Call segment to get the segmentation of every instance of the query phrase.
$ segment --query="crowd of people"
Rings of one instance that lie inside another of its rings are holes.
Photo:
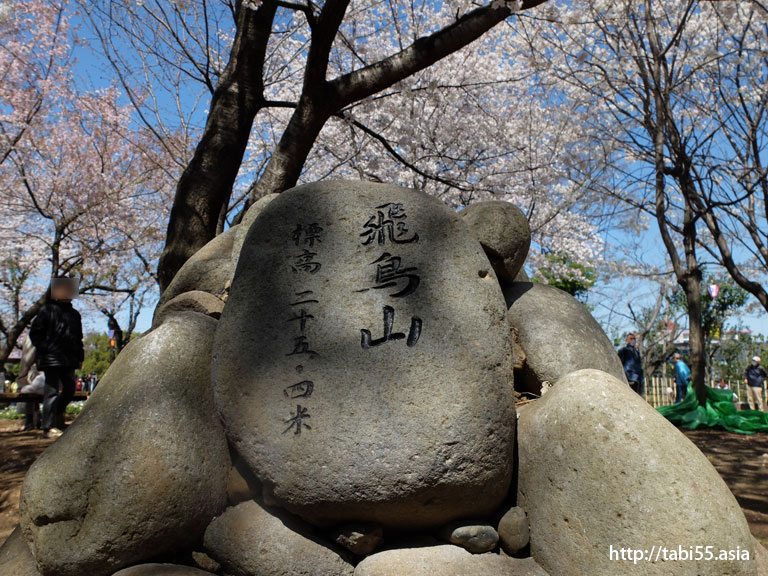
[[[626,338],[625,346],[618,351],[618,355],[623,367],[629,386],[639,394],[643,396],[645,381],[637,334],[631,333]],[[747,402],[750,410],[764,411],[763,397],[768,373],[761,364],[762,360],[759,356],[754,356],[744,372],[744,381],[747,391]],[[674,403],[680,403],[685,399],[691,379],[691,370],[682,358],[681,353],[675,352],[670,360],[674,370],[675,389],[673,392],[675,396]],[[713,387],[723,389],[730,389],[728,383],[723,379]]]

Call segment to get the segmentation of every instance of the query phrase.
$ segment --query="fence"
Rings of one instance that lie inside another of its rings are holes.
[[[669,405],[674,403],[676,388],[674,378],[662,377],[653,377],[646,380],[646,386],[644,394],[646,401],[654,407]],[[739,402],[747,402],[747,396],[746,385],[740,379],[735,381],[728,381],[729,388],[738,396]],[[714,381],[711,385],[715,385]]]

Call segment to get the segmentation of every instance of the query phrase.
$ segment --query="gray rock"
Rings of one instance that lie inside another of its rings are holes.
[[[0,573],[4,576],[41,576],[36,566],[35,560],[26,541],[23,536],[20,527],[16,527],[11,534],[0,548]]]
[[[211,576],[212,573],[188,566],[168,564],[160,564],[155,563],[151,564],[146,564],[130,567],[117,572],[112,576]]]
[[[182,294],[194,291],[203,291],[225,299],[234,269],[234,263],[232,259],[232,248],[239,226],[235,225],[209,242],[189,259],[178,272],[161,296],[155,310],[156,314],[169,301]],[[153,320],[153,325],[159,324]]]
[[[242,247],[248,232],[257,218],[262,212],[266,206],[278,197],[279,193],[271,193],[264,196],[257,201],[248,209],[239,225],[238,225],[233,244],[231,253],[234,266],[232,272],[234,274],[234,267],[236,267]]]
[[[478,523],[454,522],[444,527],[440,532],[440,537],[444,540],[458,546],[460,546],[470,552],[475,554],[488,552],[496,548],[499,540],[499,534],[490,524],[477,522]]]
[[[351,524],[335,529],[332,536],[336,543],[357,555],[369,555],[382,546],[383,542],[383,530],[381,526],[369,524]]]
[[[275,516],[254,501],[247,501],[227,510],[221,517],[214,520],[206,531],[204,541],[205,550],[227,570],[238,576],[258,575],[263,576],[350,576],[353,572],[353,567],[328,545],[311,535],[312,528],[299,520],[288,515]]]
[[[488,201],[471,205],[460,212],[462,218],[480,242],[502,285],[514,282],[524,263],[531,244],[531,231],[526,215],[516,206],[506,201]]]
[[[186,292],[175,297],[169,301],[156,311],[153,321],[153,327],[160,325],[165,318],[172,313],[188,311],[195,312],[209,316],[215,319],[219,319],[224,307],[224,301],[210,293],[197,290],[196,291]]]
[[[580,370],[560,379],[545,396],[521,409],[518,425],[519,461],[518,502],[529,515],[531,556],[549,572],[561,576],[589,574],[593,576],[622,574],[724,576],[755,575],[754,561],[704,561],[686,560],[633,563],[617,559],[621,548],[651,550],[653,546],[684,547],[711,546],[716,550],[747,550],[753,559],[753,543],[746,520],[734,496],[705,456],[678,430],[621,381],[597,370]],[[617,552],[613,559],[610,555],[611,547]]]
[[[505,288],[504,293],[509,309],[509,321],[525,354],[523,369],[516,373],[515,387],[519,392],[524,391],[540,394],[543,381],[552,384],[565,375],[576,370],[590,368],[604,371],[626,382],[621,363],[610,341],[585,306],[567,293],[554,287],[536,283],[513,283]]]
[[[768,576],[768,550],[758,541],[753,536],[753,543],[755,551],[755,560],[757,568],[757,576]]]
[[[521,267],[519,271],[514,280],[514,282],[530,282],[530,279],[528,275],[523,267]]]
[[[356,566],[354,576],[502,576],[549,576],[532,558],[518,559],[491,554],[474,555],[457,546],[444,545],[432,547],[391,550],[371,555]]]
[[[234,447],[265,486],[265,502],[279,503],[313,523],[324,525],[355,521],[399,527],[437,527],[458,517],[486,517],[504,500],[510,484],[514,438],[514,407],[509,332],[502,292],[482,249],[455,213],[431,196],[394,186],[351,182],[327,182],[288,190],[267,206],[251,228],[242,251],[229,299],[219,324],[214,355],[214,383],[217,405]]]
[[[499,523],[498,532],[502,547],[505,552],[509,554],[514,554],[524,549],[529,543],[529,528],[527,516],[524,510],[520,507],[514,507],[504,514]]]
[[[228,504],[232,506],[244,501],[254,499],[254,493],[251,487],[241,471],[238,467],[233,465],[230,469],[227,480],[227,498]]]
[[[201,537],[210,519],[224,508],[229,457],[225,436],[217,418],[209,382],[211,349],[216,320],[188,311],[170,316],[161,326],[129,344],[113,363],[75,422],[38,458],[25,477],[21,498],[21,523],[42,572],[45,576],[107,575],[121,568],[194,543]]]

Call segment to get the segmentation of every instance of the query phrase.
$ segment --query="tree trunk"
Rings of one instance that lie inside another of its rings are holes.
[[[419,38],[412,44],[396,54],[330,81],[324,82],[324,75],[314,75],[305,82],[302,98],[278,146],[272,155],[263,176],[251,186],[246,208],[266,194],[280,192],[295,185],[316,137],[328,119],[349,105],[377,93],[430,66],[445,57],[470,44],[496,25],[510,16],[510,9],[505,6],[483,6],[460,17],[454,22],[428,36]],[[524,0],[520,10],[526,10],[542,4],[547,0]],[[320,69],[320,64],[310,62],[307,71]]]
[[[689,348],[692,384],[696,393],[699,404],[704,405],[706,398],[706,366],[705,335],[702,320],[701,285],[702,273],[698,268],[689,272],[685,281],[680,283],[683,287],[687,301],[689,328]]]
[[[268,164],[262,176],[252,189],[251,199],[258,199],[269,193],[280,192],[295,186],[301,173],[302,169],[318,135],[334,111],[328,108],[322,109],[315,103],[323,101],[323,97],[305,97],[301,100],[272,155]]]
[[[8,331],[6,336],[6,340],[3,346],[0,346],[0,366],[4,365],[13,351],[20,337],[30,324],[43,306],[46,300],[46,294],[44,294],[26,310],[22,316]]]
[[[186,260],[215,236],[222,207],[228,200],[245,152],[255,116],[263,104],[263,81],[262,72],[266,49],[276,9],[276,3],[262,3],[257,11],[238,3],[236,14],[237,29],[229,61],[213,94],[206,126],[192,159],[180,178],[171,212],[165,247],[158,266],[158,280],[161,291],[165,289]]]

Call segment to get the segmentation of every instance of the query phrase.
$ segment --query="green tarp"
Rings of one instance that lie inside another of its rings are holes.
[[[699,405],[693,387],[689,385],[685,399],[680,403],[656,408],[659,412],[674,424],[689,429],[721,427],[730,431],[745,434],[752,434],[759,431],[768,431],[768,413],[755,410],[746,410],[738,411],[733,401],[733,391],[706,387],[706,406]]]

